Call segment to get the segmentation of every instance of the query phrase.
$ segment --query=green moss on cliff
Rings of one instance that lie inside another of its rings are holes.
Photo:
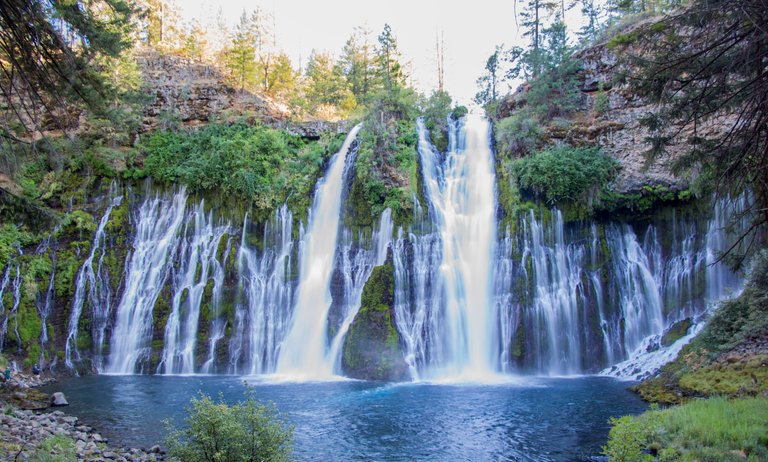
[[[400,347],[400,338],[396,328],[394,314],[394,272],[392,264],[389,262],[374,269],[363,290],[360,311],[351,326],[344,343],[342,365],[345,374],[351,377],[369,380],[384,380],[391,381],[402,380],[407,377],[407,368]]]

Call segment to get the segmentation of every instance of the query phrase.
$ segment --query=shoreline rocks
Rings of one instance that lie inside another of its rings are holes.
[[[26,460],[33,456],[50,457],[55,460],[76,460],[80,462],[153,462],[164,461],[166,457],[160,446],[156,445],[149,448],[120,448],[109,446],[109,442],[91,427],[81,423],[77,417],[68,415],[59,410],[48,412],[49,406],[68,406],[64,393],[56,392],[49,396],[35,388],[40,386],[56,382],[56,378],[51,376],[35,376],[17,372],[8,381],[2,383],[0,390],[0,460]]]
[[[5,413],[0,414],[0,460],[11,460],[25,460],[33,454],[39,455],[44,441],[56,437],[63,437],[71,441],[71,446],[68,450],[74,451],[77,461],[90,462],[118,461],[123,462],[153,462],[165,460],[165,455],[158,445],[147,450],[135,448],[116,448],[108,446],[108,440],[104,438],[91,427],[80,423],[77,417],[67,415],[60,411],[42,413],[29,410],[6,409]]]

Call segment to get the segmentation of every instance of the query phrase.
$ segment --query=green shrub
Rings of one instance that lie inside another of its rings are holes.
[[[562,201],[574,202],[579,201],[591,202],[608,184],[615,176],[620,166],[617,161],[600,153],[599,148],[578,148],[565,145],[547,149],[530,156],[514,161],[512,168],[521,188],[528,190],[538,196],[543,197],[551,204]]]
[[[0,273],[4,271],[5,267],[18,253],[17,246],[24,246],[29,244],[34,240],[34,236],[28,232],[22,231],[14,224],[4,224],[0,226]]]
[[[370,227],[386,207],[391,207],[395,222],[401,224],[411,216],[413,194],[418,194],[418,159],[417,146],[418,138],[415,123],[416,118],[420,115],[416,94],[411,90],[399,89],[389,94],[385,93],[378,95],[372,100],[370,113],[363,122],[363,127],[358,137],[359,147],[355,167],[355,173],[345,205],[345,225],[350,226]]]
[[[517,156],[521,156],[533,150],[541,141],[543,134],[541,127],[537,120],[531,117],[526,112],[519,112],[511,116],[500,120],[494,125],[494,132],[499,153],[509,153]]]
[[[609,99],[607,94],[604,89],[604,86],[603,82],[599,82],[598,87],[598,91],[594,103],[594,109],[597,114],[603,114],[609,107]]]
[[[260,210],[273,210],[291,197],[295,205],[308,206],[312,188],[319,175],[324,161],[340,147],[340,137],[335,136],[323,138],[318,142],[306,142],[299,137],[285,131],[258,126],[250,127],[241,122],[232,125],[212,124],[198,130],[186,132],[161,131],[150,136],[143,146],[147,155],[142,173],[166,183],[182,183],[197,191],[213,190],[218,188],[252,202]]]
[[[617,419],[613,418],[609,421],[612,427],[609,433],[609,439],[607,445],[603,447],[603,452],[608,457],[610,462],[650,462],[655,461],[655,457],[645,452],[647,448],[659,432],[658,415],[651,412],[638,417],[626,416]]]
[[[754,333],[758,332],[768,326],[768,250],[763,250],[754,257],[749,274],[749,278],[744,290],[740,296],[731,300],[724,301],[702,332],[695,340],[694,345],[712,351],[719,352],[733,347]]]
[[[444,91],[434,91],[426,101],[423,109],[425,125],[430,134],[431,141],[440,152],[446,152],[448,145],[448,118],[451,113],[451,108],[452,100],[449,94]]]
[[[185,420],[186,428],[179,431],[168,422],[169,434],[166,440],[169,457],[186,462],[239,462],[254,461],[275,462],[291,460],[293,429],[280,419],[273,408],[259,404],[253,396],[253,392],[249,392],[247,400],[231,406],[225,403],[222,395],[216,403],[208,396],[202,393],[199,398],[193,398],[187,408],[188,414]]]

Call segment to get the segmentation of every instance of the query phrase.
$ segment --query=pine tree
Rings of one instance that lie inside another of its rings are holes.
[[[400,61],[400,55],[396,38],[393,33],[389,24],[385,24],[384,28],[378,39],[378,44],[376,60],[378,70],[385,87],[389,93],[392,93],[393,89],[404,85],[405,79]]]
[[[94,0],[85,5],[75,2],[42,2],[34,0],[4,0],[0,4],[0,89],[5,100],[5,108],[22,124],[29,130],[39,130],[40,108],[61,128],[66,128],[67,122],[58,116],[59,110],[71,104],[82,105],[97,113],[105,112],[118,93],[94,65],[99,57],[116,58],[131,45],[130,36],[134,8],[123,0]],[[0,136],[14,138],[8,130],[1,129]]]
[[[476,94],[474,99],[476,103],[483,106],[497,101],[498,97],[498,91],[497,87],[500,82],[501,74],[501,65],[503,50],[503,46],[497,45],[493,53],[489,57],[486,62],[485,71],[481,77],[476,81],[481,90]]]
[[[708,178],[720,196],[751,190],[754,200],[752,204],[753,228],[760,228],[768,224],[768,73],[765,66],[768,61],[768,11],[763,0],[692,0],[687,7],[636,33],[630,50],[623,52],[636,54],[632,62],[637,73],[631,76],[630,82],[636,92],[647,96],[659,108],[641,121],[651,132],[652,150],[648,153],[651,159],[664,154],[671,143],[679,143],[687,150],[677,157],[673,167],[677,173],[698,174],[700,178]],[[742,238],[750,238],[742,250],[749,252],[754,234],[745,234]]]
[[[602,28],[599,22],[602,11],[601,6],[594,0],[581,0],[582,6],[581,12],[583,16],[587,21],[578,33],[581,43],[587,45],[592,43],[598,36],[602,29]]]
[[[351,90],[358,101],[364,101],[368,99],[369,94],[374,93],[378,90],[375,80],[376,71],[374,57],[374,48],[370,39],[371,31],[364,27],[357,27],[345,44],[341,56],[340,61],[344,74],[350,85]]]
[[[249,17],[246,12],[243,12],[237,25],[228,50],[226,66],[230,73],[230,78],[239,88],[242,91],[253,86],[256,81],[257,74],[255,41],[257,32],[252,20],[253,16]]]
[[[307,98],[313,111],[317,113],[328,113],[331,106],[337,108],[346,113],[353,108],[355,103],[354,96],[350,90],[341,66],[334,63],[333,59],[328,53],[318,53],[313,51],[308,63],[306,72],[307,82]]]
[[[524,31],[523,36],[529,38],[530,44],[523,57],[524,66],[522,69],[525,76],[536,78],[541,74],[543,62],[542,41],[541,33],[544,28],[545,15],[549,14],[558,6],[557,2],[550,0],[529,0],[527,4],[520,14],[521,21],[520,26]]]
[[[274,58],[272,66],[272,70],[269,74],[267,93],[277,96],[284,97],[291,95],[296,90],[297,82],[297,73],[293,68],[289,57],[284,53],[279,53]]]

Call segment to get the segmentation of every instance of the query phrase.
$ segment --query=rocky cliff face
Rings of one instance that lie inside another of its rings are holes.
[[[673,191],[680,191],[689,188],[691,179],[678,176],[672,172],[671,163],[685,147],[687,140],[686,133],[679,133],[675,138],[680,140],[672,146],[667,155],[649,163],[644,155],[652,146],[646,139],[649,135],[648,130],[639,123],[643,116],[654,111],[655,107],[642,96],[634,92],[623,76],[631,75],[632,71],[621,57],[622,51],[611,49],[605,42],[576,53],[575,58],[582,63],[578,76],[582,99],[581,109],[565,119],[553,119],[544,129],[547,141],[555,143],[564,142],[579,146],[600,146],[605,153],[621,163],[622,169],[612,187],[613,192],[623,194],[640,192],[643,187],[663,187]],[[525,104],[527,86],[522,86],[518,92],[501,101],[498,108],[498,118],[506,117]],[[668,127],[672,133],[679,127]]]
[[[338,133],[345,132],[348,128],[346,123],[315,120],[296,121],[289,107],[266,95],[256,94],[232,88],[216,67],[178,56],[161,54],[153,50],[141,50],[136,57],[142,77],[144,90],[150,101],[144,108],[141,131],[147,132],[157,129],[170,119],[190,127],[205,124],[215,118],[222,120],[231,120],[243,117],[250,123],[263,123],[276,128],[282,128],[294,134],[307,138],[316,139],[326,132]]]

